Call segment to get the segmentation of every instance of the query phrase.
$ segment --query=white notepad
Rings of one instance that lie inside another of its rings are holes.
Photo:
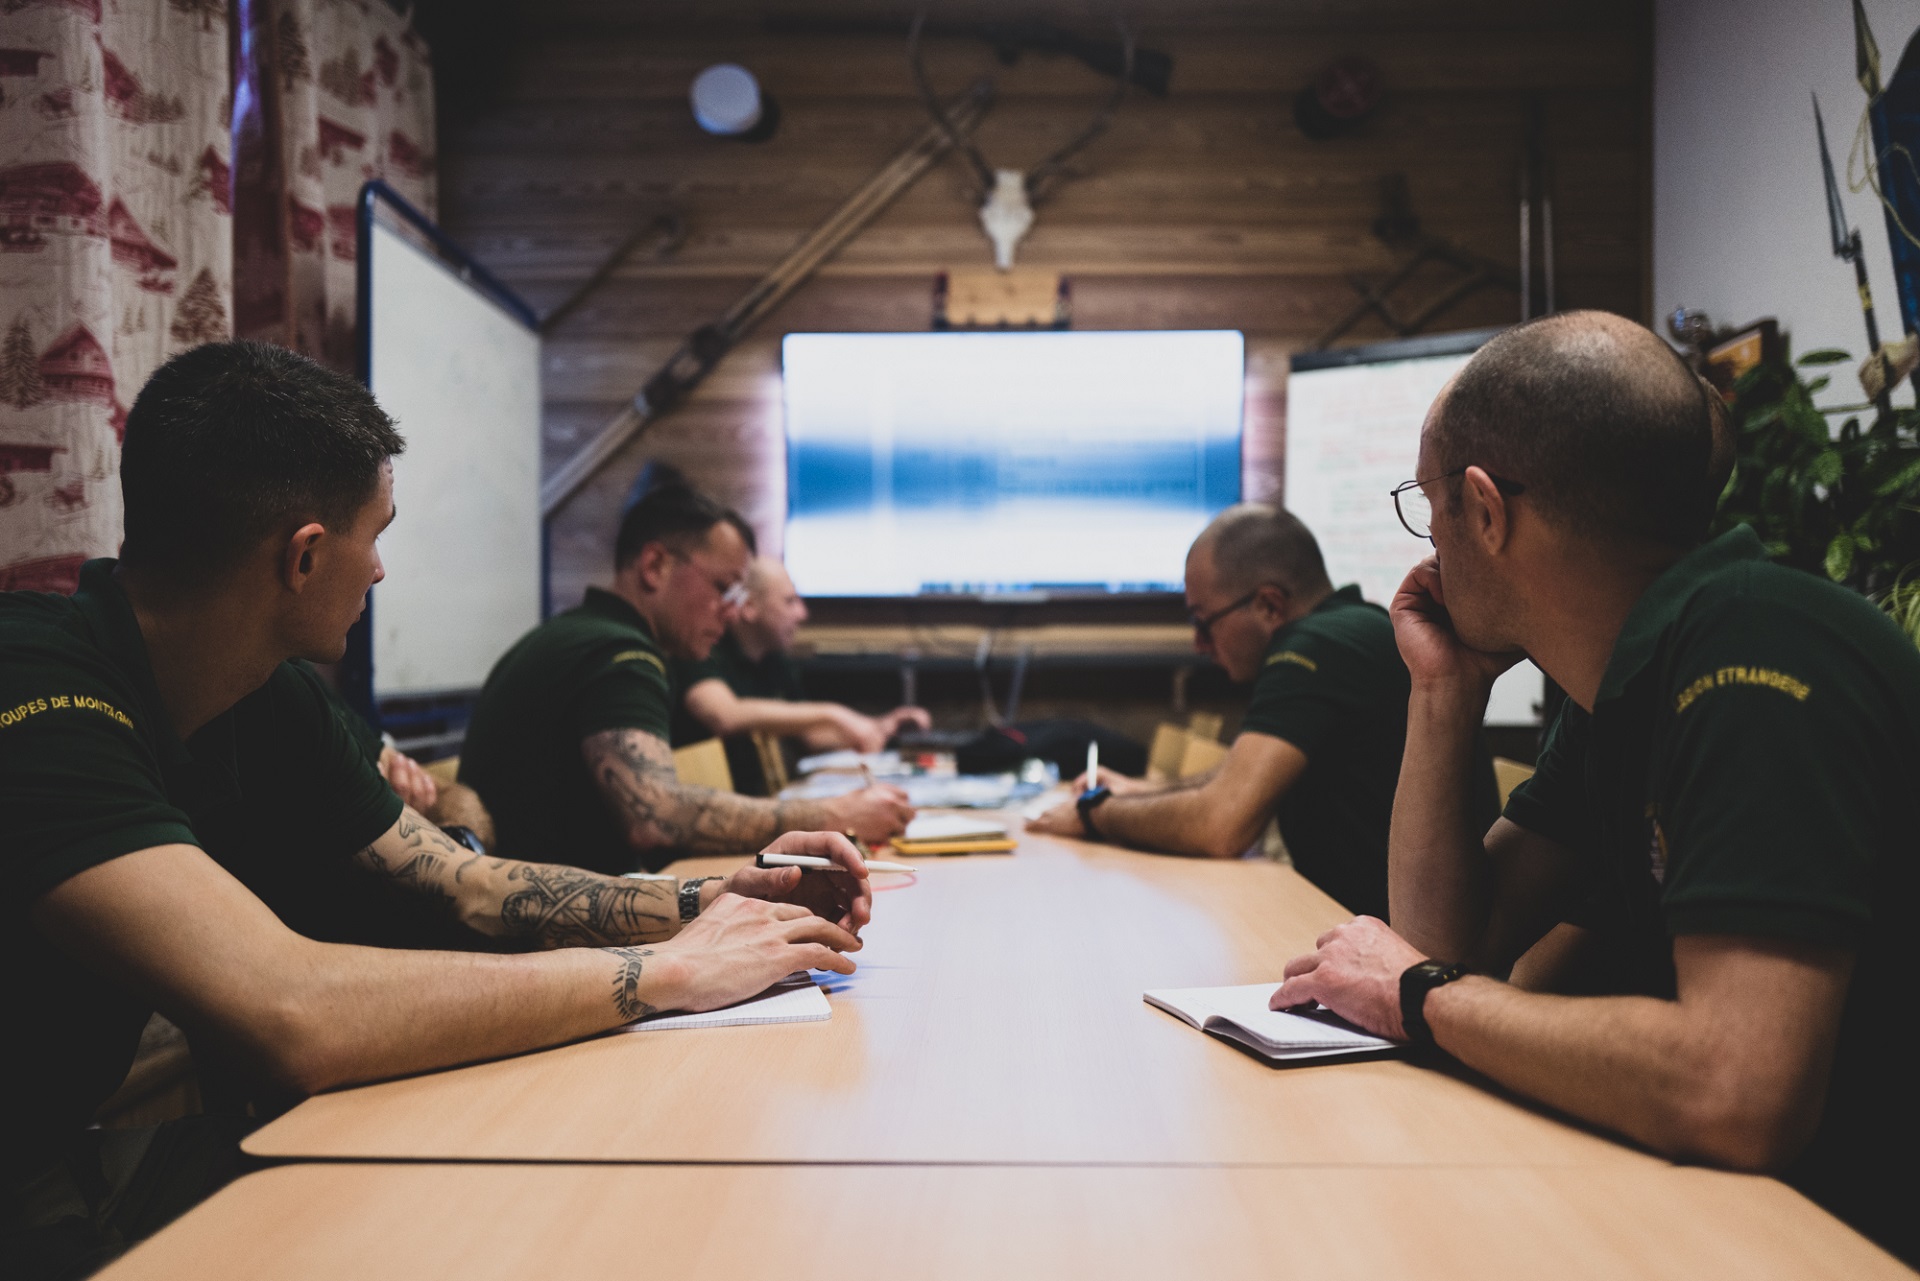
[[[759,995],[727,1007],[699,1013],[671,1013],[652,1016],[628,1025],[624,1030],[638,1032],[659,1030],[823,1021],[831,1018],[832,1010],[824,991],[809,976],[801,975],[783,981]]]
[[[909,842],[925,842],[1004,838],[1007,834],[1007,823],[990,818],[967,815],[923,815],[910,820],[905,829],[903,839]]]
[[[1398,1043],[1366,1033],[1325,1010],[1298,1013],[1269,1010],[1267,1004],[1278,982],[1223,987],[1155,990],[1145,992],[1142,999],[1205,1032],[1233,1040],[1277,1062],[1380,1052],[1398,1048]]]

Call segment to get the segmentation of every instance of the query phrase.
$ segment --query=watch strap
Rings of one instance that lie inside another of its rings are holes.
[[[1425,1000],[1432,990],[1465,976],[1469,972],[1464,965],[1427,960],[1408,967],[1400,976],[1399,990],[1403,1032],[1409,1045],[1419,1050],[1434,1047],[1434,1039],[1424,1015]]]
[[[720,880],[725,878],[709,876],[693,878],[682,882],[678,894],[679,919],[683,924],[692,921],[700,912],[702,887],[709,881]]]
[[[1078,815],[1087,835],[1098,838],[1100,834],[1093,821],[1092,815],[1094,810],[1111,798],[1113,794],[1110,788],[1103,784],[1089,789],[1081,794],[1075,802]]]

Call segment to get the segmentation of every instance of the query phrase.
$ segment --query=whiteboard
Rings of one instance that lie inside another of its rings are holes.
[[[1288,381],[1285,447],[1285,503],[1316,534],[1334,584],[1358,583],[1366,599],[1387,606],[1408,571],[1432,550],[1400,525],[1389,492],[1413,476],[1421,427],[1433,399],[1489,334],[1469,334],[1450,342],[1429,340],[1383,345],[1333,355],[1346,363],[1318,367],[1321,358],[1297,357]],[[1485,719],[1491,725],[1538,725],[1545,678],[1534,664],[1523,661],[1496,681]],[[1437,354],[1414,354],[1437,347],[1454,349]]]
[[[540,478],[540,340],[536,331],[491,295],[375,217],[364,248],[366,375],[370,391],[398,425],[408,447],[394,462],[395,520],[379,542],[387,577],[371,594],[372,691],[376,699],[477,690],[502,652],[540,620],[542,589]]]

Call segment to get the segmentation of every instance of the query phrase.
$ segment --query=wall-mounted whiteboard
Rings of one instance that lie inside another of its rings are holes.
[[[374,188],[362,213],[362,341],[367,385],[405,437],[407,449],[394,463],[397,517],[379,542],[387,578],[371,593],[372,679],[375,700],[476,690],[505,649],[540,620],[542,595],[540,480],[540,337],[524,307],[413,214]]]
[[[1418,339],[1294,357],[1287,387],[1285,505],[1316,534],[1334,584],[1358,583],[1366,599],[1387,606],[1409,569],[1432,551],[1428,543],[1413,537],[1399,522],[1389,493],[1396,485],[1413,478],[1421,426],[1436,394],[1495,330]],[[1544,677],[1531,662],[1522,662],[1496,682],[1485,719],[1489,725],[1539,724]]]

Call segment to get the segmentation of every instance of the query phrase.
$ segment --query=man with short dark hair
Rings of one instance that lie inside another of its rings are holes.
[[[1906,1160],[1920,1132],[1910,1061],[1912,995],[1905,986],[1917,868],[1908,798],[1920,773],[1920,653],[1866,600],[1814,576],[1771,564],[1751,528],[1703,541],[1730,455],[1711,392],[1651,331],[1605,313],[1568,313],[1513,329],[1489,342],[1433,404],[1413,481],[1401,488],[1402,517],[1436,549],[1404,582],[1391,611],[1414,690],[1390,851],[1393,928],[1363,917],[1323,935],[1318,951],[1290,962],[1275,1008],[1316,1000],[1373,1031],[1439,1047],[1505,1086],[1679,1158],[1777,1172],[1909,1261],[1920,1259]],[[1489,832],[1469,822],[1458,805],[1458,763],[1496,675],[1524,653],[1569,693],[1534,774]],[[1549,929],[1574,935],[1564,966],[1535,985],[1598,996],[1549,995],[1500,981]]]
[[[825,801],[764,801],[678,781],[669,744],[674,703],[667,665],[672,658],[703,659],[724,633],[743,597],[752,536],[737,515],[685,486],[670,484],[650,490],[625,514],[617,541],[611,589],[590,588],[583,603],[532,630],[512,647],[490,673],[472,717],[462,755],[460,778],[474,787],[494,816],[502,853],[514,854],[557,835],[571,862],[611,873],[657,867],[686,855],[753,851],[785,831],[848,831],[874,842],[902,831],[913,812],[901,790],[880,784]]]
[[[1228,858],[1244,854],[1275,817],[1295,868],[1352,911],[1385,915],[1388,830],[1405,733],[1408,681],[1385,610],[1362,599],[1357,586],[1332,587],[1317,540],[1298,518],[1278,507],[1249,503],[1224,511],[1195,541],[1186,560],[1185,590],[1198,649],[1219,663],[1236,682],[1254,682],[1252,701],[1225,761],[1205,774],[1170,784],[1153,784],[1107,771],[1079,786],[1096,788],[1030,822],[1032,830],[1103,839],[1160,852]],[[1479,753],[1482,804],[1489,822],[1495,805],[1490,763]]]
[[[865,753],[880,751],[904,725],[927,729],[931,720],[923,708],[903,706],[874,718],[837,703],[806,699],[798,666],[789,653],[809,611],[782,564],[770,557],[757,557],[748,568],[745,597],[726,632],[704,660],[676,659],[669,668],[678,699],[671,730],[675,748],[717,736],[727,740],[728,761],[738,788],[744,778],[763,781],[755,750],[743,736],[756,731],[799,738],[810,751],[849,749]]]
[[[288,660],[338,661],[370,587],[384,576],[375,540],[394,515],[391,462],[404,443],[364,388],[282,348],[237,342],[203,346],[166,363],[130,410],[122,466],[127,532],[122,559],[89,562],[74,596],[0,593],[0,852],[19,892],[0,946],[15,1078],[0,1109],[0,1272],[31,1276],[95,1265],[211,1188],[233,1135],[209,1141],[197,1121],[132,1135],[83,1129],[128,1071],[141,1030],[156,1009],[191,1035],[197,1053],[281,1090],[304,1092],[522,1051],[600,1032],[662,1008],[710,1009],[752,994],[797,968],[847,971],[871,902],[858,853],[840,835],[787,836],[779,848],[833,856],[850,874],[806,878],[751,869],[706,882],[638,882],[470,853],[404,807],[338,720],[313,671]],[[481,941],[528,951],[520,956],[389,950],[320,942],[336,924],[327,913],[353,877],[423,895]]]

